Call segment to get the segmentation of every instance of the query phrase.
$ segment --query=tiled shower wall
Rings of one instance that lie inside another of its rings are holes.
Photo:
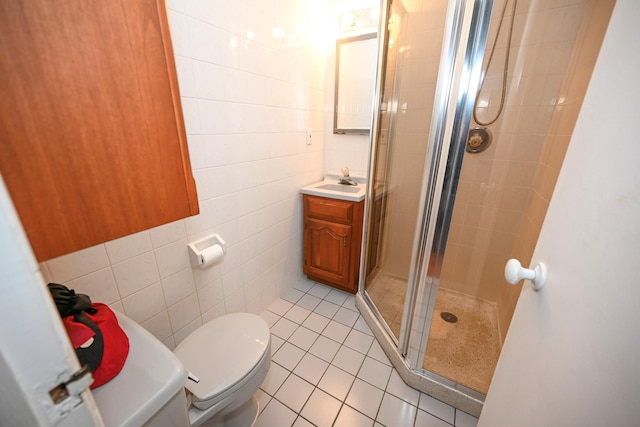
[[[612,9],[614,1],[572,0],[560,2],[519,1],[515,22],[504,111],[495,124],[487,126],[493,134],[493,143],[485,152],[465,155],[441,279],[441,286],[496,303],[501,336],[504,340],[521,287],[508,285],[503,276],[504,265],[509,258],[519,258],[525,266],[531,257],[566,150]],[[481,121],[495,117],[500,101],[503,66],[512,1],[510,3],[492,64],[488,71],[484,87],[479,97],[478,110]],[[485,58],[485,66],[497,28],[504,1],[495,3]]]
[[[529,265],[553,192],[590,79],[616,0],[587,0],[584,5],[581,23],[576,41],[553,113],[550,129],[543,146],[529,198],[513,252],[513,257],[521,260],[524,265]],[[501,332],[504,338],[520,292],[520,287],[504,285],[501,290],[498,306],[498,313],[501,326]]]
[[[530,229],[521,225],[530,222],[530,203],[541,195],[535,188],[540,166],[550,150],[562,156],[553,161],[558,172],[580,105],[576,100],[583,96],[594,64],[577,69],[570,64],[583,47],[581,31],[588,27],[591,0],[572,0],[561,2],[519,1],[515,21],[504,111],[496,123],[488,126],[493,135],[492,145],[482,153],[465,155],[441,279],[441,286],[496,303],[506,299],[500,296],[508,286],[503,276],[505,261],[522,253],[515,250],[526,241],[530,258],[546,209],[541,210],[539,202],[533,205],[537,225]],[[495,118],[500,101],[503,68],[512,3],[510,2],[492,64],[488,71],[484,87],[479,97],[478,115],[481,120]],[[495,3],[485,58],[485,66],[496,32],[504,1]],[[498,304],[504,334],[515,305],[515,299],[508,304]],[[573,78],[584,86],[575,92],[570,103],[563,93],[564,85]],[[550,198],[555,178],[546,180],[544,193]],[[588,38],[588,42],[599,47],[601,36]],[[557,127],[561,111],[563,125]],[[526,265],[527,256],[520,259]]]
[[[225,313],[242,311],[261,312],[285,290],[305,279],[302,273],[302,233],[300,187],[320,180],[323,175],[327,56],[333,54],[335,39],[328,3],[309,0],[259,1],[169,0],[167,4],[193,171],[196,181],[201,214],[44,262],[41,266],[45,280],[59,282],[125,313],[140,323],[171,348],[202,323]],[[227,242],[228,250],[221,264],[205,269],[191,268],[186,244],[213,232],[219,233]],[[305,145],[306,128],[313,129],[313,145]]]

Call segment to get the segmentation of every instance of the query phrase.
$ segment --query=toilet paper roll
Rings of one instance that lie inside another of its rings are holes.
[[[201,251],[200,254],[200,261],[199,265],[201,269],[202,268],[215,263],[222,259],[222,257],[225,255],[221,246],[216,244]]]

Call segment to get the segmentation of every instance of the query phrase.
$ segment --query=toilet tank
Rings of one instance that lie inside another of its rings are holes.
[[[110,381],[92,391],[93,395],[106,427],[138,427],[142,426],[153,427],[159,426],[168,427],[188,427],[187,405],[184,388],[187,377],[186,370],[172,352],[150,333],[132,320],[120,313],[116,312],[119,323],[129,338],[130,348],[124,367],[118,375]]]

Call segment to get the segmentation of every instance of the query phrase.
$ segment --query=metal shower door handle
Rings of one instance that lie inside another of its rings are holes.
[[[511,259],[506,263],[505,270],[505,278],[510,284],[514,285],[523,279],[532,281],[534,290],[538,291],[546,284],[547,274],[546,264],[540,263],[532,269],[523,268],[519,260],[515,259]]]

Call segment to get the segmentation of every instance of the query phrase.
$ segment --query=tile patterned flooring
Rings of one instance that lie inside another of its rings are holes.
[[[391,364],[356,308],[353,295],[319,284],[302,284],[288,291],[261,314],[270,326],[272,335],[272,363],[268,374],[256,396],[260,404],[260,412],[255,427],[316,426],[325,427],[405,427],[476,427],[477,419],[406,385]]]

